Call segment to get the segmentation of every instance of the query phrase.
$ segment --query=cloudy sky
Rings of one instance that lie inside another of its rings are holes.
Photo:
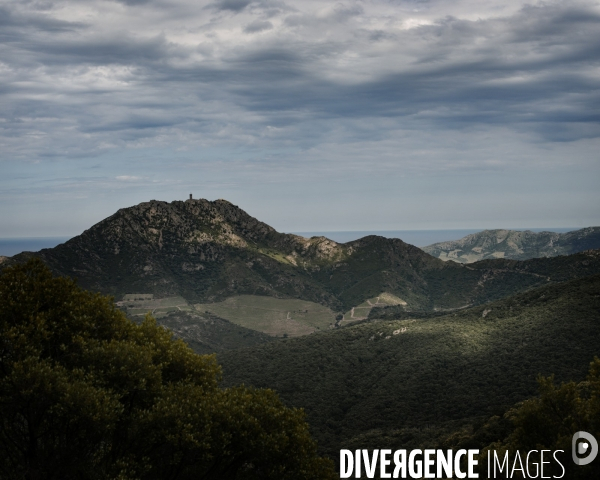
[[[597,1],[427,0],[314,1],[310,0],[70,0],[2,0],[0,10],[0,237],[74,235],[121,208],[152,199],[225,198],[281,231],[382,230],[524,227],[580,227],[600,224],[600,6]]]

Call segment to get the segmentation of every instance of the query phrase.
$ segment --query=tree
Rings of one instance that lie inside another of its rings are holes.
[[[331,461],[316,456],[316,443],[311,439],[302,410],[286,408],[273,391],[240,387],[225,389],[219,388],[220,370],[214,356],[198,356],[148,316],[141,325],[136,325],[117,309],[110,298],[82,290],[69,278],[54,278],[41,261],[31,260],[25,264],[5,269],[0,277],[0,477],[8,479],[228,479],[319,479],[336,478]]]
[[[480,462],[483,466],[488,450],[495,450],[503,455],[505,451],[513,452],[519,451],[524,459],[529,451],[546,449],[554,451],[563,450],[562,460],[565,470],[563,479],[583,479],[600,478],[600,459],[586,466],[577,466],[571,461],[572,440],[574,433],[584,430],[600,440],[600,359],[596,357],[591,363],[587,380],[579,383],[571,382],[555,386],[553,376],[538,379],[540,395],[519,404],[505,415],[513,427],[509,435],[502,441],[493,443],[486,448],[481,456]],[[561,478],[564,469],[555,463],[547,468],[545,474]]]

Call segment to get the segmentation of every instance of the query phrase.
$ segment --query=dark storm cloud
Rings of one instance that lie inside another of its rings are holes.
[[[154,118],[145,116],[134,115],[124,119],[103,124],[97,124],[91,123],[86,127],[81,130],[87,133],[102,132],[125,132],[131,130],[141,130],[154,129],[173,126],[183,122],[181,119]]]
[[[593,124],[590,130],[599,133],[597,115],[589,115],[590,106],[597,104],[598,78],[588,70],[600,60],[600,17],[580,9],[576,11],[528,7],[508,19],[484,21],[469,21],[447,18],[433,25],[420,27],[398,37],[398,45],[414,43],[415,37],[428,42],[431,47],[400,72],[376,76],[357,84],[346,85],[319,79],[315,68],[310,68],[312,57],[318,56],[310,46],[299,45],[289,54],[279,48],[249,53],[231,65],[230,75],[235,78],[243,72],[247,80],[235,90],[246,108],[263,112],[302,109],[312,111],[315,115],[334,117],[408,116],[420,114],[447,128],[480,123],[515,125],[525,122],[550,141],[556,133],[555,125],[548,127],[547,122],[580,122]],[[325,47],[320,54],[335,56],[340,45],[333,44],[329,53]],[[578,130],[571,130],[567,136],[573,140],[579,137]],[[589,137],[589,130],[580,132],[582,137]],[[470,46],[479,42],[480,48]],[[540,10],[543,14],[533,17]],[[566,97],[577,96],[577,100]]]
[[[217,9],[222,10],[228,10],[236,12],[239,12],[245,9],[251,2],[250,0],[220,0],[216,2],[215,1],[214,5]]]
[[[47,55],[48,64],[60,64],[83,65],[87,64],[104,65],[112,65],[117,64],[135,66],[143,66],[153,62],[163,61],[167,58],[179,57],[178,49],[170,47],[161,34],[153,38],[133,38],[123,32],[108,38],[102,37],[79,42],[58,42],[39,46],[38,52],[43,55]]]
[[[0,6],[0,39],[6,41],[10,41],[13,36],[19,36],[26,30],[30,29],[48,32],[63,32],[70,31],[82,28],[87,25],[83,22],[73,22],[52,18],[37,10],[29,12],[25,15],[12,10],[7,6]]]
[[[148,4],[149,3],[153,1],[151,0],[112,0],[118,2],[116,3],[120,3],[131,6],[142,5]]]
[[[247,33],[255,33],[267,30],[269,30],[273,28],[273,24],[271,22],[264,20],[256,20],[245,27],[244,30]]]

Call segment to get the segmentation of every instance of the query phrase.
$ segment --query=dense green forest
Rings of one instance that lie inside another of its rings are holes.
[[[59,479],[119,480],[136,479],[336,479],[331,461],[318,457],[301,410],[285,407],[273,391],[241,387],[219,388],[220,370],[213,356],[198,355],[149,317],[140,325],[136,325],[114,306],[112,299],[80,289],[70,278],[55,278],[38,259],[5,270],[0,277],[0,478],[11,480]]]
[[[237,325],[215,315],[205,312],[201,315],[196,313],[180,312],[173,312],[157,320],[158,324],[170,330],[176,337],[181,338],[198,354],[211,354],[233,349],[242,348],[275,341],[275,338],[266,334]],[[137,316],[134,321],[140,321]]]
[[[222,364],[225,385],[242,384],[275,389],[287,405],[305,408],[310,425],[322,452],[334,457],[341,448],[409,448],[426,445],[443,444],[446,437],[491,415],[501,415],[516,403],[537,394],[537,375],[554,375],[557,382],[584,379],[590,360],[600,353],[600,275],[535,289],[510,298],[432,318],[406,318],[398,320],[377,320],[327,333],[321,333],[218,354],[218,360]]]
[[[589,366],[589,372],[586,379],[580,382],[566,382],[559,385],[555,382],[554,376],[538,378],[539,395],[515,405],[502,415],[494,415],[455,432],[444,440],[444,447],[455,449],[480,449],[479,470],[480,478],[487,478],[487,457],[489,452],[495,452],[501,459],[507,451],[512,459],[518,451],[524,459],[529,452],[535,451],[531,457],[531,477],[541,476],[541,472],[534,473],[536,468],[532,463],[537,462],[539,467],[540,458],[539,451],[543,449],[558,453],[561,463],[550,462],[545,465],[544,478],[561,478],[568,480],[588,480],[600,478],[600,464],[597,460],[586,466],[577,466],[571,460],[572,439],[574,432],[583,431],[590,433],[596,438],[600,438],[600,360],[597,356]],[[516,478],[523,478],[516,472]]]

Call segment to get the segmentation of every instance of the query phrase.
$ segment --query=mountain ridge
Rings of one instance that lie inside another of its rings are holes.
[[[303,298],[342,309],[342,304],[322,283],[332,276],[330,270],[343,270],[344,263],[357,250],[364,250],[387,241],[373,235],[347,244],[339,244],[324,237],[306,238],[291,234],[280,233],[227,201],[188,200],[184,202],[152,201],[122,209],[88,229],[80,235],[54,248],[12,257],[14,262],[32,255],[42,258],[56,273],[77,277],[82,286],[117,296],[135,291],[146,291],[161,296],[179,293],[191,300],[215,301],[239,293]],[[396,239],[389,243],[388,256],[399,255],[414,258],[416,263],[439,263],[415,247]],[[365,281],[363,274],[360,279],[342,279],[338,283]]]
[[[460,263],[470,263],[484,259],[505,258],[516,260],[525,260],[533,258],[573,254],[586,250],[600,248],[600,227],[588,227],[565,233],[548,232],[550,231],[538,232],[500,229],[486,230],[468,235],[458,240],[452,241],[439,242],[422,248],[426,252],[445,261],[451,260]]]
[[[577,254],[565,260],[558,257],[517,262],[512,260],[487,260],[467,265],[442,261],[399,239],[390,239],[372,235],[342,245],[324,237],[303,238],[297,235],[281,233],[225,200],[211,201],[200,199],[169,202],[153,200],[120,210],[61,245],[34,253],[23,253],[7,259],[1,266],[23,261],[32,256],[40,257],[56,274],[76,277],[82,287],[120,298],[130,293],[149,293],[158,298],[179,295],[190,303],[208,303],[221,301],[236,295],[263,295],[285,299],[303,299],[324,305],[337,312],[345,312],[369,299],[387,292],[403,300],[406,310],[449,310],[482,303],[540,285],[600,273],[600,258],[594,252]]]

